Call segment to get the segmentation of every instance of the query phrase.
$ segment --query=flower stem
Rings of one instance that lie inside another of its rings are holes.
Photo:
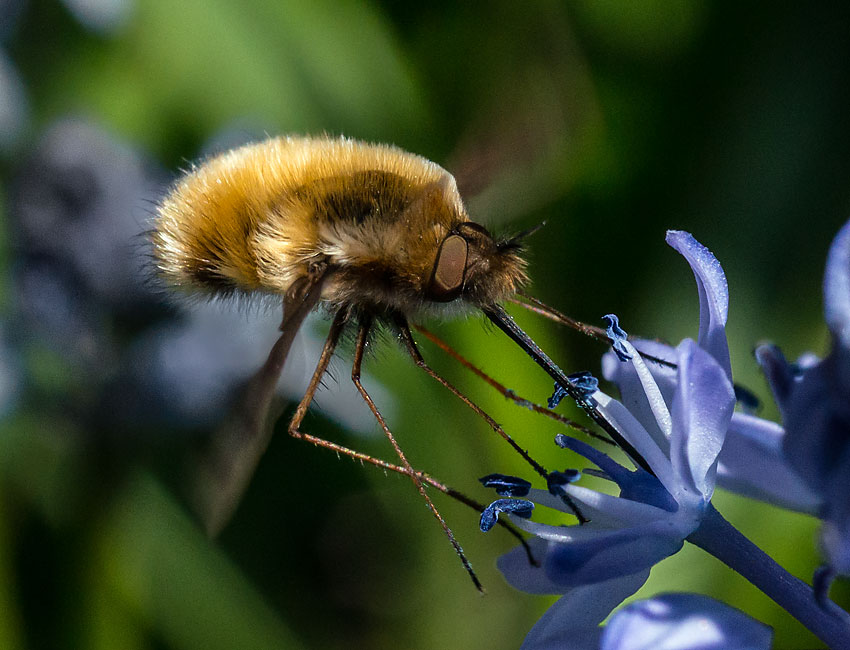
[[[710,503],[700,527],[686,539],[711,554],[744,577],[785,609],[831,648],[850,648],[850,615],[831,601],[827,601],[823,606],[819,605],[811,587],[789,573],[727,521]]]

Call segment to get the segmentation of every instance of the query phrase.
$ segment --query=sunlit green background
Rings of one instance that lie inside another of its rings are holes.
[[[764,399],[763,416],[777,417],[750,351],[765,338],[779,342],[791,358],[808,349],[824,353],[828,344],[821,313],[821,276],[828,242],[850,213],[850,6],[845,3],[635,2],[365,2],[322,0],[140,0],[123,26],[105,36],[86,31],[60,3],[30,0],[6,49],[27,87],[32,114],[25,134],[0,167],[4,185],[47,124],[68,114],[87,117],[174,171],[196,157],[207,139],[227,129],[255,133],[337,133],[393,143],[431,158],[457,173],[475,219],[509,232],[547,221],[531,242],[532,293],[570,315],[592,322],[614,310],[628,331],[675,341],[696,334],[698,301],[691,272],[663,240],[666,228],[687,229],[714,251],[727,272],[731,294],[729,333],[736,379]],[[43,393],[0,423],[0,648],[186,649],[193,648],[515,648],[551,600],[511,591],[494,568],[495,558],[514,544],[502,531],[480,534],[475,513],[444,499],[437,500],[488,591],[480,597],[410,483],[288,439],[281,425],[240,510],[218,541],[207,541],[169,487],[167,453],[157,449],[120,462],[87,453],[86,435],[49,408],[52,395]],[[392,391],[398,414],[390,424],[413,463],[483,502],[492,497],[475,480],[490,472],[529,474],[518,458],[479,420],[420,371],[390,341],[366,363]],[[698,549],[688,548],[655,568],[643,596],[663,590],[694,590],[724,599],[776,627],[776,648],[817,647],[817,641],[768,599]],[[723,513],[795,574],[807,580],[818,563],[815,520],[720,493],[715,500]],[[500,335],[473,319],[431,326],[470,358],[524,396],[543,402],[552,383]],[[508,403],[423,340],[423,353],[550,467],[583,466],[551,444],[558,427]],[[523,312],[517,318],[564,368],[598,370],[601,346]],[[377,436],[363,442],[314,415],[306,429],[390,459],[392,450]],[[850,588],[838,583],[833,596],[850,605]],[[345,381],[348,366],[339,362],[336,375]]]

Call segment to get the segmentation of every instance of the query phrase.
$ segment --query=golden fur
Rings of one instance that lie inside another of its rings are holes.
[[[394,147],[326,136],[322,137],[280,137],[247,145],[212,158],[183,175],[159,207],[153,237],[158,268],[168,283],[191,292],[216,296],[247,292],[285,293],[314,263],[327,262],[330,275],[322,290],[322,299],[335,307],[346,306],[378,313],[397,311],[408,315],[429,309],[445,311],[446,306],[427,298],[438,249],[447,235],[469,220],[452,175],[434,163]],[[470,253],[461,300],[481,307],[509,297],[525,280],[524,265],[515,242],[497,242],[474,223],[464,236],[469,241]]]

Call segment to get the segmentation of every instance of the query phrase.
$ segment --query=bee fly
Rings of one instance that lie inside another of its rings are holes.
[[[278,137],[232,150],[207,161],[182,176],[158,208],[152,235],[158,272],[167,283],[190,294],[213,297],[260,293],[283,298],[282,332],[265,365],[247,386],[238,410],[220,436],[208,465],[209,477],[225,494],[206,499],[206,522],[213,531],[221,527],[232,511],[268,441],[264,431],[273,393],[294,337],[309,312],[321,302],[334,314],[328,337],[307,390],[287,429],[294,437],[409,476],[439,522],[476,584],[481,588],[460,547],[426,491],[425,483],[464,499],[424,473],[414,470],[360,379],[364,349],[374,326],[383,322],[395,330],[413,361],[474,409],[545,478],[547,472],[532,459],[490,417],[426,364],[411,334],[408,320],[480,310],[535,360],[574,399],[581,396],[565,375],[514,322],[499,304],[514,297],[527,281],[521,243],[529,231],[510,238],[496,238],[468,217],[453,176],[433,162],[391,146],[327,137]],[[347,329],[357,330],[351,378],[394,448],[400,462],[398,466],[300,431],[300,426],[342,334]],[[610,435],[619,436],[590,409],[590,413]]]

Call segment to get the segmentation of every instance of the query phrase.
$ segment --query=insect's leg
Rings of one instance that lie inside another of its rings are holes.
[[[522,449],[516,441],[488,414],[476,404],[462,393],[448,381],[431,368],[425,361],[416,345],[406,319],[401,316],[396,316],[396,322],[401,334],[402,339],[408,352],[416,365],[445,387],[483,419],[487,422],[490,427],[500,436],[507,441],[538,474],[544,478],[548,476],[548,471],[533,459],[526,450]]]
[[[410,477],[425,501],[428,507],[444,531],[467,572],[478,590],[483,592],[483,587],[451,530],[428,495],[421,477],[411,466],[370,395],[363,386],[360,378],[362,359],[372,321],[367,317],[361,322],[358,332],[351,378],[358,390],[380,425],[399,458],[402,466]]]
[[[520,291],[516,293],[528,302],[526,302],[513,298],[507,299],[511,302],[531,311],[563,325],[565,325],[590,337],[606,343],[612,343],[604,329],[578,321],[560,312],[528,294]]]
[[[417,324],[411,326],[421,333],[433,343],[481,379],[494,388],[506,398],[511,400],[519,405],[559,422],[564,425],[608,444],[615,444],[611,439],[595,431],[559,414],[552,410],[523,398],[514,391],[506,387],[467,359],[447,343],[425,327]]]
[[[392,471],[408,475],[415,473],[412,469],[398,466],[327,440],[301,431],[300,427],[314,398],[322,379],[326,372],[341,335],[346,326],[347,318],[346,310],[342,309],[338,311],[333,321],[316,367],[304,395],[299,403],[293,416],[288,426],[288,433],[293,437],[373,465]],[[432,479],[426,479],[424,473],[420,473],[420,479],[430,483]],[[438,482],[434,481],[435,488]]]
[[[447,380],[440,375],[427,364],[418,349],[406,320],[403,316],[398,315],[395,320],[400,330],[402,339],[410,355],[418,367],[419,367],[458,397],[465,404],[489,424],[492,429],[512,446],[531,466],[543,479],[549,476],[549,472],[533,459],[526,450],[522,449],[504,429],[488,414]],[[563,494],[562,498],[573,511],[581,524],[588,521],[570,498]]]
[[[289,424],[288,432],[293,437],[383,469],[411,477],[418,485],[427,484],[459,502],[479,512],[483,512],[486,507],[455,489],[446,485],[424,472],[414,470],[408,465],[403,467],[304,432],[299,429],[328,366],[341,334],[345,326],[345,312],[340,309],[334,320],[310,383]],[[504,518],[497,521],[523,545],[531,563],[536,564],[527,542],[517,530]]]
[[[578,321],[562,313],[530,295],[521,291],[516,294],[522,297],[525,301],[510,297],[509,301],[530,311],[563,325],[567,326],[588,336],[608,344],[613,343],[606,330],[601,328]],[[647,353],[641,352],[642,358],[666,367],[676,368],[676,364],[672,362]],[[630,336],[630,341],[634,338]]]
[[[306,390],[289,424],[288,430],[289,434],[296,438],[302,439],[306,436],[298,430],[305,416],[321,381],[327,369],[341,335],[346,325],[347,317],[345,310],[339,309],[335,316],[315,370]]]

